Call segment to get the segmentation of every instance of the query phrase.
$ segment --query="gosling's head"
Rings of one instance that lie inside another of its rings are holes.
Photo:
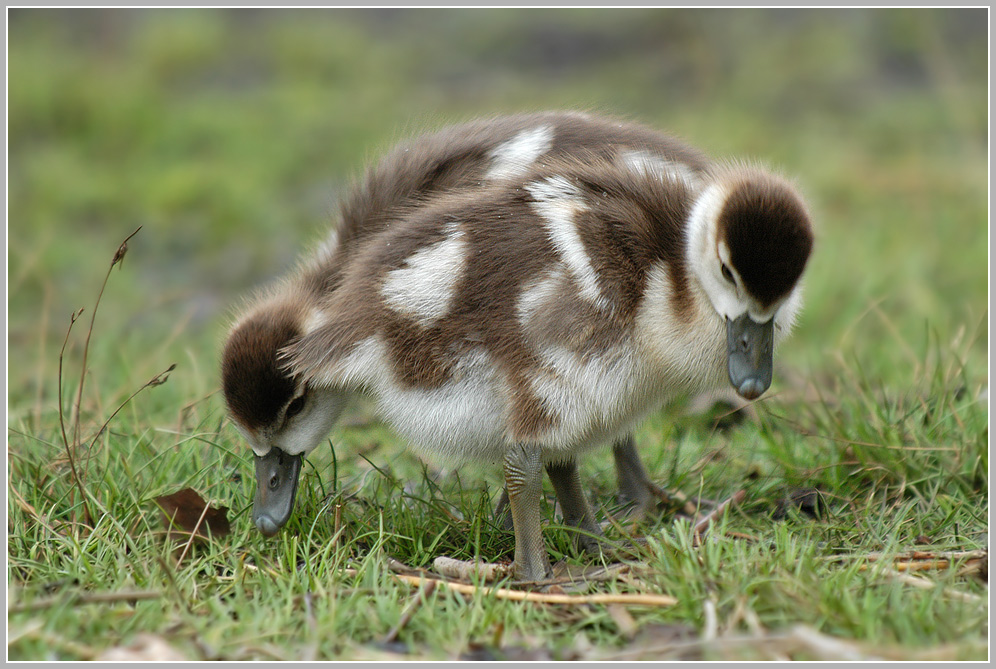
[[[222,355],[222,389],[230,416],[254,452],[257,489],[253,504],[252,521],[265,536],[272,536],[285,524],[291,515],[303,458],[326,437],[343,408],[344,398],[333,392],[319,388],[309,388],[307,383],[287,370],[282,351],[301,337],[306,327],[307,311],[286,301],[272,300],[257,307],[237,322],[228,335]]]
[[[771,384],[774,339],[787,333],[801,304],[801,289],[799,283],[813,246],[813,234],[809,215],[800,196],[789,183],[760,169],[739,166],[718,171],[713,182],[702,191],[694,204],[690,218],[689,261],[693,272],[716,312],[727,324],[729,380],[734,389],[747,400],[757,399]]]

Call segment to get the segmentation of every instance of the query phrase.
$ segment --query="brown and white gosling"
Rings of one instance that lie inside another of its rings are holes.
[[[658,160],[639,152],[601,152],[512,161],[512,169],[474,189],[443,190],[415,208],[398,207],[387,224],[355,236],[341,255],[333,241],[297,274],[253,303],[231,329],[223,356],[223,386],[230,413],[257,455],[257,492],[252,516],[263,534],[274,534],[290,515],[301,461],[327,434],[352,393],[368,393],[376,399],[382,416],[421,454],[435,458],[503,463],[515,535],[514,574],[522,580],[541,580],[550,571],[539,519],[543,469],[549,473],[567,522],[597,536],[598,528],[580,484],[576,459],[588,449],[627,434],[642,417],[672,397],[729,382],[744,398],[758,398],[770,385],[774,342],[786,335],[801,303],[798,284],[812,247],[811,225],[801,198],[785,180],[750,166]],[[521,156],[522,148],[509,148],[508,155]]]

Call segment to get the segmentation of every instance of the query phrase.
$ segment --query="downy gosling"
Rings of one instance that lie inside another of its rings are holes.
[[[802,303],[799,282],[814,243],[810,220],[802,199],[787,181],[755,166],[712,162],[677,140],[636,125],[565,112],[484,121],[507,131],[473,161],[454,160],[413,184],[376,183],[376,169],[366,186],[387,189],[389,206],[344,222],[317,254],[290,277],[251,301],[232,327],[222,355],[223,389],[230,415],[256,454],[257,483],[252,519],[263,534],[274,535],[291,515],[302,458],[327,436],[352,393],[373,395],[382,416],[418,454],[431,459],[502,464],[515,536],[514,575],[521,580],[542,580],[550,571],[539,518],[543,470],[549,474],[567,523],[582,528],[580,545],[590,550],[600,532],[578,476],[577,459],[595,446],[621,441],[643,417],[674,397],[729,383],[744,399],[757,399],[770,386],[774,345],[787,334]],[[475,172],[483,172],[479,188],[465,186]],[[617,133],[615,141],[591,128]]]

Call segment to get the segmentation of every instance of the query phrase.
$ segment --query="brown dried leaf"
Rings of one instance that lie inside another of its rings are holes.
[[[167,529],[172,528],[204,537],[210,536],[221,537],[229,534],[231,530],[227,515],[228,507],[209,507],[207,502],[192,488],[185,488],[175,493],[155,498],[156,503],[160,506]]]

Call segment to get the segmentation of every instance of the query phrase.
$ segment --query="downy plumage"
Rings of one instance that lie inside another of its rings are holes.
[[[539,503],[543,468],[549,473],[567,522],[597,536],[599,530],[580,484],[576,461],[587,449],[623,439],[644,415],[673,397],[729,382],[746,399],[758,398],[770,385],[773,345],[787,333],[801,303],[798,283],[813,245],[811,227],[802,199],[786,181],[752,165],[714,163],[675,139],[634,125],[576,113],[527,115],[481,122],[442,132],[433,141],[402,145],[371,173],[347,204],[338,231],[297,273],[250,304],[232,328],[223,355],[223,387],[231,416],[257,455],[256,527],[273,535],[290,515],[301,459],[325,437],[352,393],[372,394],[384,419],[423,457],[503,464],[516,541],[515,572],[522,579],[540,580],[549,566],[540,530]]]

